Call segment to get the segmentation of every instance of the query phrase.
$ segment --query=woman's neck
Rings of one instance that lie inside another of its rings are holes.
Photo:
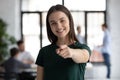
[[[59,39],[58,39],[57,43],[58,47],[60,45],[68,45],[72,44],[72,41],[70,39],[66,38],[61,38]]]

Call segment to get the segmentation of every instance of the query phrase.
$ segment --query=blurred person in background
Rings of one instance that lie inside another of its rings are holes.
[[[110,54],[111,53],[110,49],[111,51],[110,46],[111,40],[110,33],[108,29],[108,26],[106,24],[103,24],[102,23],[101,28],[104,33],[103,40],[103,44],[101,46],[101,51],[103,52],[101,52],[103,56],[105,65],[106,65],[107,69],[107,73],[106,78],[110,79],[111,75],[110,77],[111,73],[111,67]]]
[[[22,40],[20,40],[17,42],[18,48],[20,52],[17,58],[18,60],[23,62],[24,63],[29,64],[33,64],[34,62],[34,60],[30,53],[27,51],[25,49],[24,41]]]
[[[29,64],[25,64],[18,60],[17,59],[18,53],[19,55],[19,50],[18,49],[14,47],[15,48],[11,48],[10,51],[10,58],[3,63],[2,65],[5,70],[5,80],[11,80],[11,78],[16,77],[18,76],[16,75],[20,73],[22,69],[30,68],[30,65]]]
[[[81,26],[79,24],[77,27],[77,35],[76,36],[79,42],[83,44],[84,42],[85,44],[85,39],[81,34]]]

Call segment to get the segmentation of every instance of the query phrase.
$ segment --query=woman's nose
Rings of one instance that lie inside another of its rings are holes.
[[[62,25],[59,23],[57,23],[57,28],[60,29],[62,28]]]

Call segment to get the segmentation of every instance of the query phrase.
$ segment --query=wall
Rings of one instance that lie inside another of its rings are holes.
[[[0,18],[2,18],[5,22],[6,20],[6,22],[8,26],[6,27],[8,27],[7,31],[10,35],[15,36],[16,39],[20,39],[21,35],[20,24],[20,4],[19,0],[0,0]]]
[[[108,7],[107,11],[108,9],[107,14],[107,22],[109,25],[111,31],[112,41],[112,47],[111,45],[112,50],[111,54],[112,66],[112,77],[118,77],[120,80],[120,66],[119,62],[120,58],[120,34],[119,36],[120,32],[119,29],[120,31],[120,14],[119,16],[120,12],[120,0],[107,0],[108,4],[107,2],[107,9]]]

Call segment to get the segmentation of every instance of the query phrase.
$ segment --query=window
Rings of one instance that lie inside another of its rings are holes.
[[[105,11],[106,9],[106,0],[74,0],[76,1],[72,0],[64,0],[65,2],[64,1],[65,6],[69,8],[71,10],[76,10],[89,11]]]
[[[62,4],[62,0],[22,0],[22,11],[46,11],[53,5],[58,4]]]
[[[40,36],[39,38],[40,34],[40,23],[39,25],[40,20],[39,17],[40,17],[38,13],[24,13],[23,16],[23,21],[22,19],[23,23],[23,31],[22,29],[23,33],[23,37],[25,42],[25,48],[28,52],[29,50],[31,54],[35,59],[36,57],[36,56],[39,50],[40,46]]]
[[[75,31],[77,35],[77,30],[76,30],[78,25],[82,26],[81,27],[81,35],[84,36],[85,36],[85,13],[83,12],[71,12],[73,17],[75,30]]]

